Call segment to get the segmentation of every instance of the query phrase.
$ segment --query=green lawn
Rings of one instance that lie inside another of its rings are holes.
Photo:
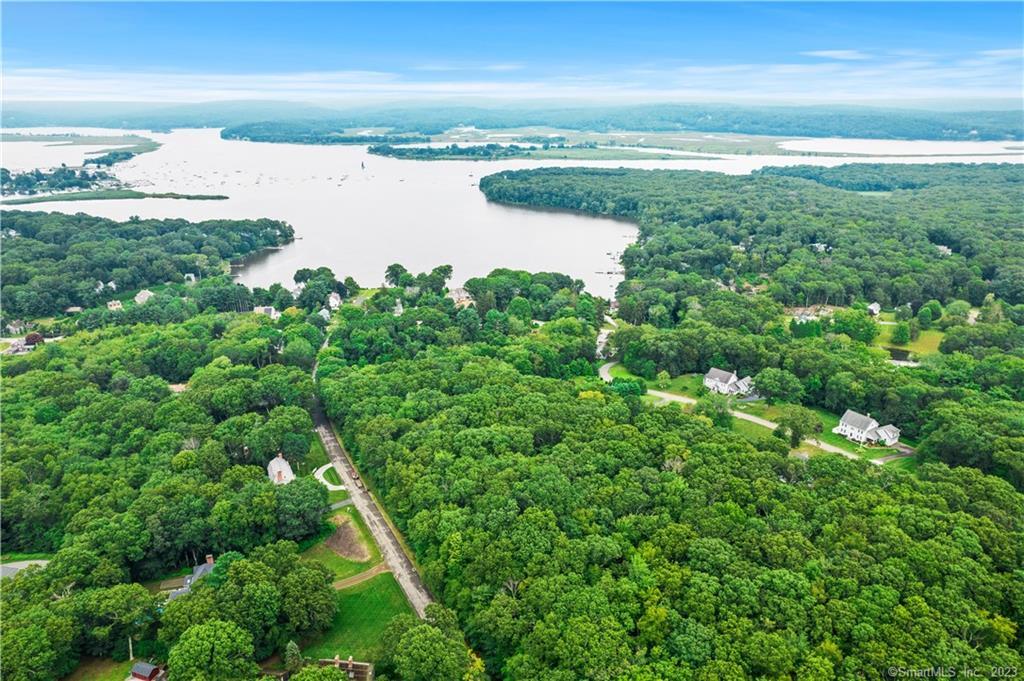
[[[326,469],[323,476],[325,480],[333,484],[338,485],[343,484],[339,475],[336,469],[333,466],[327,469]]]
[[[907,350],[918,355],[923,354],[935,353],[939,351],[939,345],[944,337],[944,332],[934,329],[922,330],[917,340],[904,345],[897,345],[891,341],[892,332],[897,327],[889,325],[879,325],[880,333],[873,344],[880,347],[891,347]]]
[[[6,552],[3,552],[0,556],[0,563],[4,563],[28,560],[49,560],[53,554],[45,553]]]
[[[671,379],[667,387],[661,388],[657,380],[645,380],[648,388],[674,393],[695,398],[699,396],[703,383],[703,377],[699,374],[684,374]],[[641,378],[629,372],[622,364],[616,364],[610,368],[610,373],[613,378]]]
[[[328,502],[332,504],[348,499],[350,495],[347,490],[337,490],[333,491],[328,491]]]
[[[129,674],[133,663],[130,661],[116,662],[108,658],[92,658],[84,657],[73,673],[66,677],[64,681],[124,681]]]
[[[346,515],[357,529],[361,538],[369,553],[369,558],[365,561],[355,561],[339,555],[328,547],[324,542],[328,536],[334,532],[335,526],[329,520],[325,520],[324,526],[312,542],[308,540],[300,545],[303,550],[302,557],[322,563],[334,573],[336,579],[343,579],[362,572],[380,562],[382,558],[380,552],[362,518],[358,511],[350,506],[334,511],[329,517]]]
[[[391,619],[396,615],[413,613],[401,589],[391,573],[383,573],[366,581],[339,592],[337,596],[338,609],[331,628],[312,641],[307,641],[303,649],[304,655],[314,658],[332,658],[337,655],[344,659],[350,655],[361,661],[378,661],[381,655],[380,638]]]
[[[309,453],[304,461],[298,465],[296,472],[297,476],[310,475],[319,467],[329,462],[326,452],[318,435],[314,434],[311,444]]]
[[[905,458],[897,459],[883,465],[887,468],[891,468],[908,471],[915,474],[920,464],[916,458],[917,457],[909,457]]]

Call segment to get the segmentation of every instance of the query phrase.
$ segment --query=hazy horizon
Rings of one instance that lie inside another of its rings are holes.
[[[1010,108],[1021,101],[1023,9],[1021,3],[844,3],[658,4],[636,3],[496,4],[374,3],[357,4],[205,3],[167,4],[132,3],[4,3],[3,94],[4,102],[132,102],[164,104],[270,100],[329,106],[338,101],[355,106],[437,101],[548,102],[619,104],[676,102],[769,105],[847,104],[903,108],[980,108],[997,101]]]

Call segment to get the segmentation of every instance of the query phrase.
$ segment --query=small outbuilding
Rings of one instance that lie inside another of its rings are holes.
[[[151,291],[147,289],[143,289],[137,293],[134,297],[135,303],[140,305],[144,304],[150,300],[155,294]]]
[[[122,301],[118,300],[112,300],[108,301],[106,305],[108,310],[113,311],[119,311],[123,310],[123,306]]]

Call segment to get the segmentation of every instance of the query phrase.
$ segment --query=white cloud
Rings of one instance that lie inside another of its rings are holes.
[[[107,70],[98,68],[36,69],[3,65],[3,100],[144,101],[176,102],[249,99],[281,99],[306,101],[428,97],[478,97],[514,99],[626,99],[667,100],[671,99],[833,101],[893,101],[919,99],[1020,99],[1023,69],[1017,48],[947,55],[923,55],[904,52],[878,53],[869,60],[842,59],[808,62],[689,64],[649,64],[595,72],[565,67],[542,73],[521,64],[423,64],[408,73],[368,71],[315,71],[291,73],[202,73]]]
[[[857,61],[870,59],[872,56],[858,50],[844,49],[838,50],[823,50],[802,52],[802,56],[806,56],[845,61]]]

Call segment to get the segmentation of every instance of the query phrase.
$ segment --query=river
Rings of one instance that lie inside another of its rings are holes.
[[[122,220],[129,217],[206,219],[267,217],[288,221],[296,230],[296,242],[252,258],[235,270],[240,281],[251,286],[266,286],[277,281],[287,284],[300,267],[329,266],[339,277],[352,276],[363,286],[377,286],[387,265],[397,261],[416,273],[441,264],[452,264],[455,284],[498,267],[562,272],[584,280],[591,292],[610,297],[621,278],[618,256],[636,237],[636,228],[628,222],[561,212],[513,208],[487,202],[477,186],[480,176],[504,170],[551,166],[580,166],[693,169],[740,174],[768,165],[816,164],[829,166],[852,162],[914,163],[1024,161],[1020,150],[1000,156],[896,156],[860,157],[716,155],[701,159],[609,161],[524,160],[478,161],[414,161],[368,155],[366,147],[277,144],[222,140],[216,129],[187,129],[164,133],[137,131],[162,143],[159,149],[114,166],[115,175],[141,191],[228,195],[230,199],[218,201],[147,199],[36,203],[19,209],[80,212]],[[2,146],[5,167],[17,170],[80,160],[83,147],[52,147],[39,142],[7,142]],[[942,154],[992,153],[967,143],[934,143]],[[900,154],[907,148],[900,143],[872,140],[872,153],[886,154],[888,143]],[[20,130],[24,132],[126,132],[63,128]],[[915,143],[913,153],[928,154],[929,142]],[[59,158],[60,148],[69,154],[69,161]]]

